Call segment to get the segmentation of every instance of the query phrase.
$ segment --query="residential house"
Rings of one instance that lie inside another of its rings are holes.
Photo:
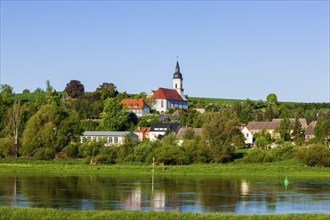
[[[188,108],[188,101],[185,97],[184,95],[183,82],[183,78],[180,69],[178,61],[177,62],[175,72],[173,75],[173,89],[165,88],[159,88],[155,91],[153,91],[147,96],[149,97],[153,99],[154,99],[153,109],[154,109],[160,112],[164,112],[171,108],[186,109]]]
[[[157,139],[161,139],[166,133],[166,132],[170,132],[175,133],[182,127],[180,123],[155,123],[153,124],[152,125],[149,134],[149,139],[152,141]]]
[[[305,131],[305,138],[307,139],[311,139],[315,137],[314,130],[317,123],[317,121],[312,121],[307,127]]]
[[[105,144],[105,146],[110,146],[114,144],[123,144],[124,142],[125,135],[128,135],[134,138],[138,138],[138,136],[132,132],[124,131],[85,131],[80,137],[80,141],[81,143],[88,142],[99,142],[103,141]]]
[[[180,128],[177,133],[176,136],[178,139],[180,144],[182,144],[184,140],[185,135],[187,131],[192,131],[194,137],[197,136],[201,136],[202,134],[202,128],[198,128],[184,127],[185,128]]]
[[[241,131],[245,138],[245,143],[247,146],[251,146],[253,143],[253,135],[250,131],[245,125],[241,130]]]
[[[125,105],[128,109],[129,112],[133,112],[134,113],[139,117],[150,113],[150,109],[148,105],[145,103],[143,99],[123,99],[121,102],[121,104]]]
[[[133,132],[138,136],[139,141],[142,141],[144,139],[149,139],[150,127],[140,127],[136,128]]]
[[[276,138],[277,136],[278,135],[274,133],[275,129],[279,127],[282,119],[273,119],[272,121],[268,122],[263,121],[261,122],[249,122],[247,126],[243,127],[241,130],[245,138],[245,143],[249,145],[252,145],[253,141],[253,136],[254,134],[259,132],[263,129],[264,129],[274,137]],[[303,130],[305,130],[307,128],[307,124],[306,119],[302,118],[298,118],[299,121]],[[291,127],[293,127],[295,123],[295,119],[293,118],[291,118],[289,119]]]

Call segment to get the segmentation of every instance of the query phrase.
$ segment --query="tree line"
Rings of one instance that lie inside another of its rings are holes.
[[[84,86],[79,80],[71,80],[65,87],[63,92],[57,92],[47,80],[45,90],[38,88],[32,93],[25,89],[21,95],[31,98],[20,99],[13,92],[13,88],[8,85],[1,85],[0,92],[0,157],[16,156],[35,157],[42,159],[50,159],[56,157],[82,157],[95,162],[102,160],[108,163],[130,161],[150,162],[150,158],[157,156],[159,162],[170,164],[183,164],[207,162],[227,162],[235,159],[235,148],[244,147],[244,138],[238,128],[250,121],[269,121],[275,118],[283,118],[279,129],[280,139],[276,141],[281,144],[287,141],[293,141],[301,145],[316,144],[327,145],[330,134],[330,103],[279,103],[275,94],[270,94],[266,97],[266,101],[253,101],[248,99],[242,102],[237,102],[230,105],[219,103],[208,103],[201,100],[189,100],[189,109],[181,110],[171,109],[166,113],[153,112],[140,118],[130,112],[119,102],[124,98],[141,98],[151,105],[153,100],[148,99],[145,93],[130,95],[125,92],[119,92],[113,83],[104,82],[92,92],[85,92]],[[109,130],[116,131],[133,130],[137,127],[146,127],[157,122],[179,122],[185,127],[202,128],[202,136],[196,137],[189,131],[183,143],[179,145],[175,136],[169,134],[163,140],[153,143],[146,141],[139,143],[130,140],[122,146],[117,148],[104,148],[96,144],[77,144],[80,134],[85,130]],[[317,120],[314,139],[308,142],[304,138],[303,132],[298,122],[293,129],[288,124],[288,118],[300,118],[305,117],[308,122]],[[265,132],[260,132],[256,137],[256,146],[260,147],[275,141]],[[201,113],[195,108],[204,108],[207,113]],[[98,120],[90,120],[91,115],[100,119]]]

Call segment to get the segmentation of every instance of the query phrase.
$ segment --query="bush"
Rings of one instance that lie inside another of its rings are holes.
[[[303,162],[305,165],[310,166],[317,166],[330,167],[330,149],[326,146],[318,144],[319,145],[313,145],[306,147],[301,148],[297,150],[295,154],[296,158]]]
[[[40,148],[35,152],[34,157],[41,160],[50,160],[54,158],[55,156],[55,150],[51,148]]]
[[[248,151],[243,158],[243,161],[247,163],[257,163],[270,162],[270,159],[268,151],[266,150],[255,148]]]
[[[3,157],[11,156],[13,154],[14,144],[14,139],[11,137],[6,137],[4,138],[0,138],[0,158]]]
[[[135,161],[144,162],[146,162],[146,160],[149,154],[153,151],[154,147],[153,148],[153,143],[147,140],[142,142],[139,145],[134,148],[134,153]]]
[[[63,153],[65,157],[77,157],[77,156],[79,152],[79,148],[80,144],[75,143],[71,143],[62,149],[62,153]]]
[[[276,161],[287,160],[291,159],[295,156],[293,156],[294,152],[294,146],[290,143],[283,143],[283,144],[276,147],[271,150],[271,155],[272,161]]]
[[[100,151],[103,146],[103,143],[101,142],[86,142],[84,143],[78,147],[78,156],[82,157],[93,156],[93,157],[97,155]]]

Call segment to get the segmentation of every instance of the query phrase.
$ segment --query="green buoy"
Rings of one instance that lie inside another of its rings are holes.
[[[284,184],[286,188],[286,190],[289,184],[289,179],[288,181],[287,175],[284,181]]]

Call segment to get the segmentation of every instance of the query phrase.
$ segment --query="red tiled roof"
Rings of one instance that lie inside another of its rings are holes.
[[[157,99],[163,99],[172,100],[181,101],[185,101],[177,91],[177,90],[174,89],[160,88],[154,93],[153,97]]]
[[[129,109],[133,110],[131,109],[142,109],[145,104],[146,103],[142,100],[144,99],[123,99],[121,102],[121,104],[126,105]]]
[[[134,132],[139,132],[143,133],[144,132],[149,132],[150,131],[150,127],[139,127],[135,129]]]

